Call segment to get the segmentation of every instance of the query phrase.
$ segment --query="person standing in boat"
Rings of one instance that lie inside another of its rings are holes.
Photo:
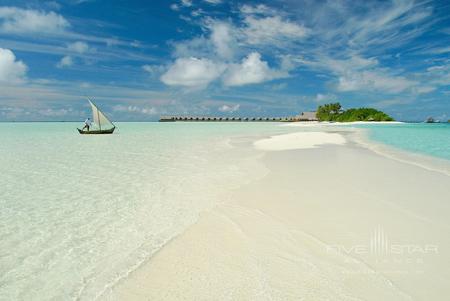
[[[85,124],[82,130],[87,129],[87,131],[89,131],[92,124],[91,120],[89,119],[91,118],[87,118],[84,123],[85,123]]]

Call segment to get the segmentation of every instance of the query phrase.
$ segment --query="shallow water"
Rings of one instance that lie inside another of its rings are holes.
[[[372,124],[356,125],[353,127],[369,129],[368,136],[372,140],[407,151],[450,160],[450,123],[437,123],[433,124],[419,123],[401,123],[399,124]]]
[[[0,207],[0,300],[62,300],[73,299],[92,300],[111,288],[118,281],[147,260],[167,242],[195,222],[200,212],[224,200],[228,191],[258,176],[261,171],[255,152],[233,147],[227,142],[230,137],[274,133],[285,130],[272,124],[132,123],[118,124],[118,131],[112,135],[78,135],[74,123],[0,123]]]

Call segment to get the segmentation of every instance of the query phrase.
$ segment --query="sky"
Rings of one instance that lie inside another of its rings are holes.
[[[239,1],[211,0],[124,1],[76,0],[47,1],[36,0],[0,0],[0,121],[67,121],[84,120],[90,111],[85,97],[90,96],[113,121],[157,121],[160,115],[257,116],[292,116],[330,102],[340,102],[344,108],[359,107],[373,107],[386,112],[398,120],[423,120],[430,116],[443,120],[450,119],[450,1],[424,1],[402,0],[385,1],[307,0]]]

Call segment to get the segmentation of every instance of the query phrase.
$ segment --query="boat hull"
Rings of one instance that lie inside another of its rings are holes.
[[[106,130],[97,130],[85,131],[78,128],[77,129],[80,134],[112,134],[114,132],[115,128],[114,126],[113,128]]]

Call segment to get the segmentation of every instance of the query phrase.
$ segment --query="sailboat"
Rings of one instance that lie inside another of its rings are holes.
[[[77,128],[78,132],[81,134],[111,134],[115,131],[115,126],[99,109],[89,98],[88,100],[90,105],[91,105],[93,120],[94,124],[98,127],[98,129],[90,130],[84,130]]]

